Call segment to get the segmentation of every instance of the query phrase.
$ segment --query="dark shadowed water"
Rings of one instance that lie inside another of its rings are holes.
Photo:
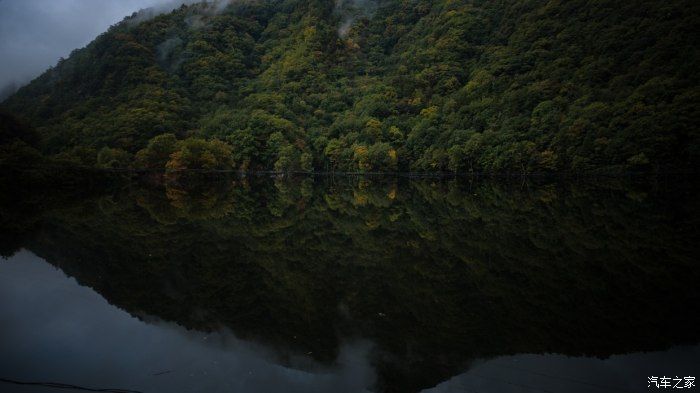
[[[76,192],[2,193],[0,220],[0,299],[0,377],[0,392],[79,391],[42,385],[19,385],[12,382],[59,383],[95,389],[124,389],[151,392],[647,392],[648,376],[696,377],[700,368],[699,202],[692,183],[611,181],[581,182],[327,178],[286,180],[233,177],[163,186],[124,181],[117,189]]]

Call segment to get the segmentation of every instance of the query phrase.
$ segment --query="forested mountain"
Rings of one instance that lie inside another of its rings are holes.
[[[295,171],[326,170],[361,172],[383,171],[532,172],[599,173],[693,171],[700,160],[698,58],[700,1],[688,0],[563,0],[242,0],[185,6],[164,15],[134,14],[18,91],[2,105],[11,112],[26,119],[40,132],[42,153],[86,164],[107,167],[223,169]]]

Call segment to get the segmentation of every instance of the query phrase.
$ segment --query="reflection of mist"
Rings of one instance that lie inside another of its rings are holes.
[[[22,251],[0,265],[0,346],[3,350],[0,366],[4,376],[25,380],[48,380],[86,386],[138,389],[145,391],[210,392],[252,391],[257,392],[360,392],[371,386],[375,374],[367,360],[371,345],[365,342],[345,343],[334,366],[324,366],[301,354],[284,355],[290,367],[279,365],[280,353],[268,347],[238,339],[231,331],[224,329],[210,333],[189,331],[177,325],[144,316],[141,321],[110,305],[98,294],[76,282],[29,252]],[[22,388],[22,392],[32,391]]]
[[[609,391],[622,392],[634,392],[643,391],[647,385],[647,377],[654,375],[694,375],[697,367],[696,359],[700,359],[700,346],[675,347],[669,351],[646,353],[638,353],[614,356],[603,360],[595,358],[575,358],[559,355],[518,355],[480,361],[469,371],[444,382],[432,389],[426,390],[425,393],[445,393],[470,391],[483,392],[516,393],[524,390],[558,392],[583,393]]]
[[[518,353],[556,352],[573,356],[608,357],[614,354],[664,350],[674,345],[697,343],[697,242],[687,242],[697,234],[697,200],[683,187],[633,185],[611,180],[606,183],[537,183],[360,177],[271,179],[230,175],[203,180],[140,184],[94,199],[69,198],[60,194],[7,206],[4,233],[24,234],[3,249],[28,248],[148,324],[143,323],[107,305],[101,297],[67,279],[45,279],[41,271],[19,276],[0,263],[0,345],[9,342],[19,363],[8,370],[32,370],[40,349],[49,365],[68,350],[79,348],[66,367],[82,367],[87,359],[103,358],[111,378],[90,363],[89,372],[103,376],[95,381],[122,381],[131,376],[143,386],[192,386],[193,381],[254,392],[264,388],[296,391],[359,390],[375,381],[378,390],[415,392],[442,382],[472,366],[474,360]],[[187,331],[148,316],[153,315],[201,331],[216,331],[215,335]],[[81,303],[68,300],[97,297],[99,306],[67,307]],[[345,336],[370,338],[377,348],[361,342],[341,343]],[[468,374],[454,383],[473,386],[478,378]],[[59,365],[56,375],[81,376]],[[51,307],[31,298],[55,299]],[[86,336],[94,348],[85,353]],[[220,326],[229,326],[240,340]]]

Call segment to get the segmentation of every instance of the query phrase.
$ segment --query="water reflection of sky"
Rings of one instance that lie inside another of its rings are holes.
[[[373,383],[374,373],[367,359],[371,346],[364,341],[345,345],[335,367],[329,368],[315,364],[308,358],[300,357],[290,361],[299,367],[290,368],[279,365],[271,349],[236,339],[231,333],[207,334],[187,331],[171,324],[154,322],[145,323],[110,305],[101,296],[30,253],[23,251],[6,261],[0,261],[0,378],[29,381],[50,381],[90,387],[131,389],[149,392],[362,392]],[[479,363],[466,373],[455,377],[434,388],[429,392],[597,392],[608,391],[631,392],[646,390],[648,375],[695,375],[700,368],[700,347],[683,347],[664,352],[615,356],[605,360],[567,357],[555,355],[523,355],[499,358]],[[44,392],[46,388],[0,384],[2,392]]]
[[[345,346],[336,368],[308,372],[279,366],[272,361],[273,356],[263,348],[238,340],[227,334],[210,335],[188,331],[168,324],[143,322],[108,304],[106,300],[89,288],[79,286],[76,281],[28,252],[21,252],[9,260],[0,263],[0,375],[17,380],[60,382],[89,387],[135,389],[147,392],[359,392],[372,382],[373,375],[366,362],[367,344]],[[0,391],[28,392],[46,390],[0,385]]]

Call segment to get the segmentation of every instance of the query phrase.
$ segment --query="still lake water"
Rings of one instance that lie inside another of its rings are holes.
[[[676,182],[632,183],[628,181],[569,182],[409,179],[243,179],[233,177],[183,186],[148,186],[131,181],[113,190],[97,190],[87,194],[47,192],[24,196],[3,192],[0,218],[0,318],[0,379],[24,382],[53,382],[92,388],[160,392],[647,392],[647,376],[697,376],[700,366],[700,253],[700,205],[696,188]],[[60,392],[44,385],[19,385],[0,381],[1,392]]]

